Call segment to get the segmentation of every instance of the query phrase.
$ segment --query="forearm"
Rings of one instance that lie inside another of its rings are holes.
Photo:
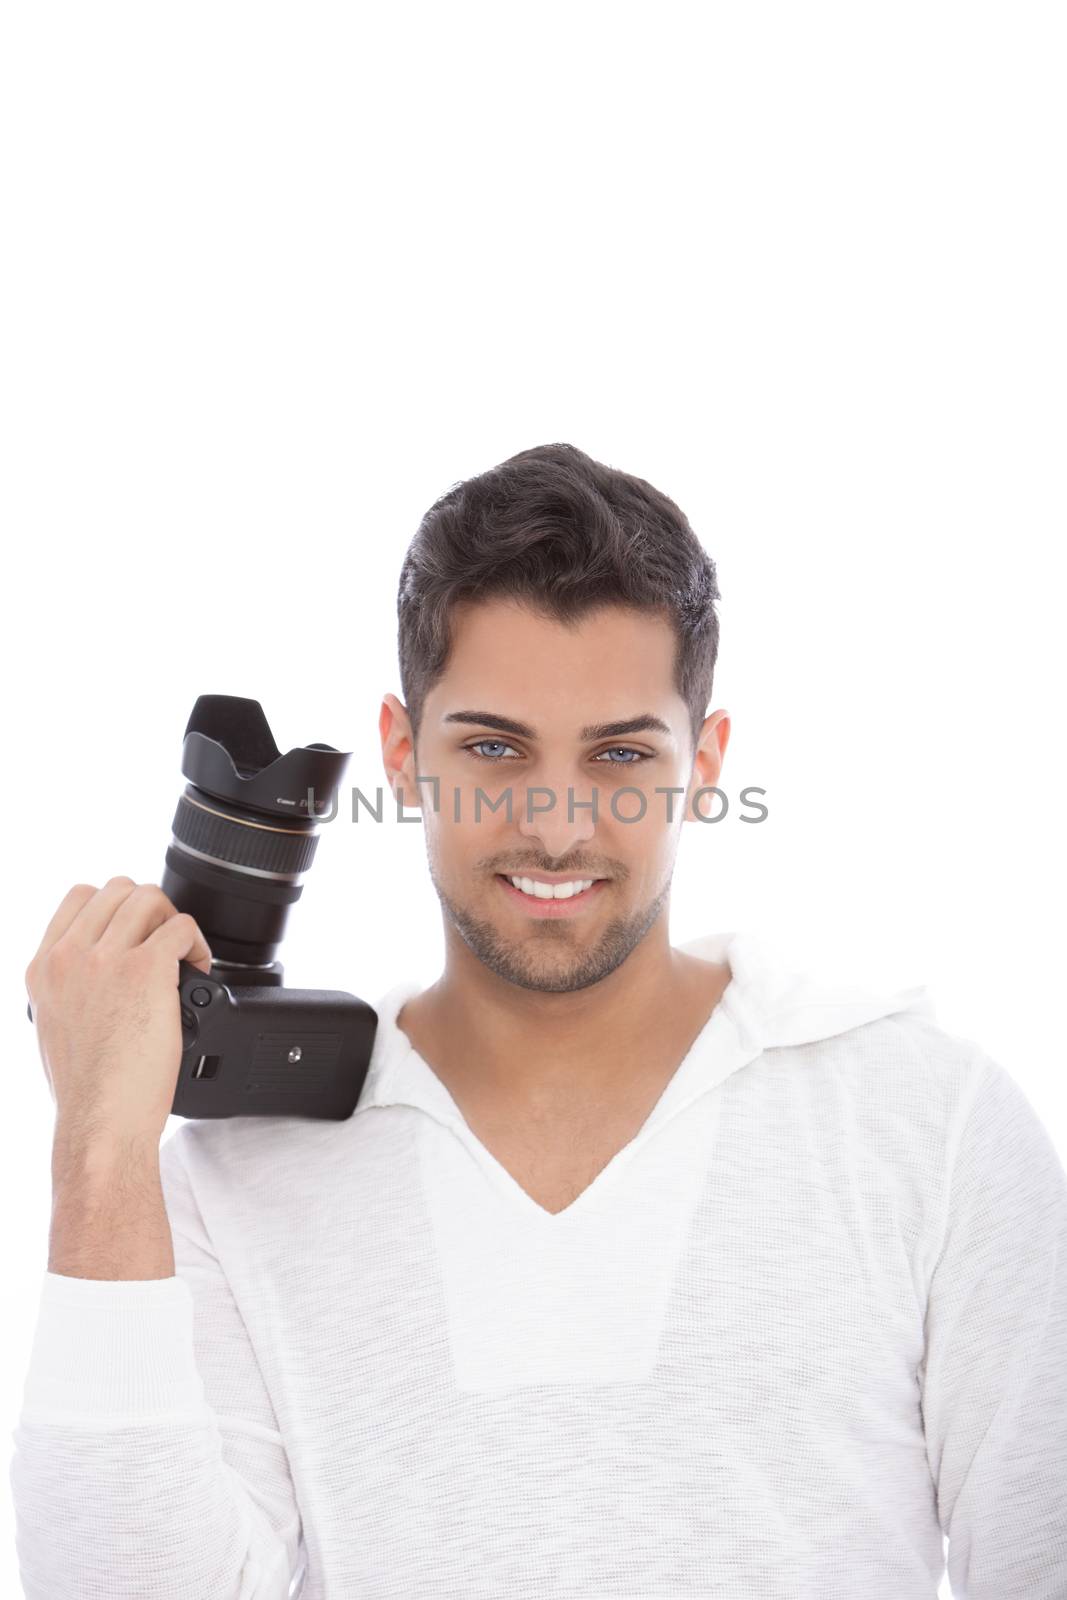
[[[116,1281],[169,1278],[175,1275],[173,1243],[160,1180],[158,1143],[130,1142],[120,1147],[70,1139],[57,1128],[52,1161],[53,1196],[49,1245],[48,1271],[62,1276]]]
[[[210,1596],[218,1600],[285,1600],[297,1562],[300,1520],[281,1435],[267,1423],[256,1427],[254,1440],[243,1431],[240,1394],[250,1372],[260,1382],[250,1345],[223,1341],[228,1364],[215,1395],[225,1399],[221,1412],[212,1410],[195,1360],[193,1296],[187,1279],[178,1275],[156,1281],[102,1281],[50,1272],[44,1278],[10,1472],[21,1588],[28,1600],[107,1595],[110,1600],[179,1600]],[[217,1279],[208,1298],[212,1329],[225,1286]],[[274,1422],[269,1405],[253,1410]],[[243,1326],[234,1307],[231,1326]]]

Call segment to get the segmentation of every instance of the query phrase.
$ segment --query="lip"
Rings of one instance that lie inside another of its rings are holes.
[[[579,915],[597,896],[607,883],[607,879],[596,879],[587,890],[563,900],[534,898],[515,888],[505,875],[497,874],[496,880],[506,894],[532,917],[550,919]]]

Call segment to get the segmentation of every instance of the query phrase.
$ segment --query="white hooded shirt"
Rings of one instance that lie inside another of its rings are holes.
[[[474,1136],[449,1092],[395,1022],[421,983],[399,982],[379,1002],[374,1054],[354,1116],[342,1122],[250,1117],[183,1123],[159,1152],[177,1271],[172,1279],[112,1282],[45,1274],[11,1469],[20,1571],[28,1600],[599,1600],[935,1600],[946,1567],[957,1600],[1067,1600],[1067,1177],[1049,1136],[1017,1082],[974,1043],[939,1028],[925,988],[882,994],[788,970],[757,935],[733,932],[690,941],[681,950],[730,965],[731,981],[639,1132],[562,1212],[543,1210]]]

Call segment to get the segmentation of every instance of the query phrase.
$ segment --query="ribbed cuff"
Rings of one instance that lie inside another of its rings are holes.
[[[45,1272],[29,1366],[23,1393],[24,1419],[135,1422],[164,1417],[201,1420],[211,1416],[195,1359],[193,1339],[193,1298],[188,1285],[181,1278],[117,1281],[68,1277]]]

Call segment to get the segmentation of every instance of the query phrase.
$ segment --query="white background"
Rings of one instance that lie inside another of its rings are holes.
[[[11,1295],[4,1400],[13,1427],[47,1250],[52,1106],[25,1011],[24,967],[65,889],[120,873],[157,882],[179,789],[181,734],[196,695],[212,691],[260,698],[282,748],[319,739],[354,751],[347,783],[384,785],[376,718],[383,693],[398,693],[394,593],[402,555],[424,509],[450,484],[529,446],[561,439],[651,481],[678,501],[720,568],[722,641],[713,701],[734,723],[723,779],[734,812],[718,826],[686,826],[673,884],[672,936],[752,926],[799,959],[882,983],[928,983],[942,1024],[979,1042],[1011,1071],[1066,1152],[1062,847],[1065,349],[1063,11],[1052,4],[470,5],[163,5],[11,5],[0,24],[6,885],[0,996],[7,1024],[6,1253]],[[417,812],[407,824],[334,824],[325,835],[283,951],[288,983],[350,989],[372,1000],[409,971],[433,980],[443,945]],[[767,789],[768,822],[740,824],[736,797],[747,783]],[[4,1536],[5,1592],[17,1588],[9,1526]]]

